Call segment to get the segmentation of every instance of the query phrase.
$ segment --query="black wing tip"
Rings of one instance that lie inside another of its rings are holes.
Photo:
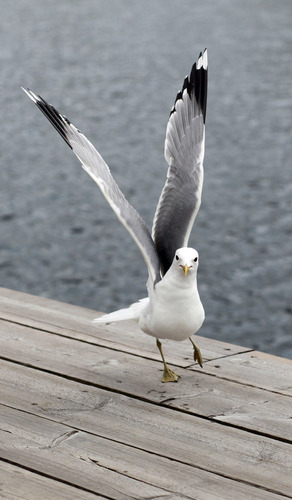
[[[206,47],[202,53],[201,51],[197,60],[193,65],[189,76],[186,76],[183,83],[182,88],[178,93],[176,97],[174,105],[170,113],[170,117],[175,111],[175,106],[178,100],[182,99],[183,93],[186,89],[191,99],[194,94],[197,103],[202,111],[203,118],[205,123],[206,118],[207,100],[207,90],[208,68],[208,64],[207,49]]]
[[[72,147],[69,141],[67,133],[66,126],[70,126],[71,122],[64,116],[59,113],[57,109],[46,101],[39,95],[37,95],[32,91],[28,88],[21,87],[22,89],[35,104],[50,122],[68,145],[72,150]]]
[[[203,114],[204,124],[206,119],[207,99],[208,70],[208,62],[207,49],[206,47],[202,53],[201,51],[197,60],[194,64],[191,71],[189,79],[189,84],[188,91],[190,96],[194,93],[197,102]]]

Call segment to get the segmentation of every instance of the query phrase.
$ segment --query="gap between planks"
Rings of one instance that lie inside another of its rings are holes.
[[[224,427],[228,427],[244,431],[257,436],[261,436],[272,440],[290,444],[292,444],[292,439],[276,436],[270,433],[252,429],[243,425],[233,423],[218,419],[218,414],[215,419],[215,415],[206,416],[191,410],[188,410],[180,407],[167,404],[175,400],[177,398],[168,398],[159,402],[157,402],[152,399],[136,395],[132,393],[105,386],[79,378],[57,372],[30,364],[19,362],[0,356],[1,360],[13,363],[17,365],[45,373],[87,386],[102,390],[111,393],[124,396],[133,399],[159,407],[167,408],[169,410],[176,411],[183,414],[188,415],[208,421],[218,425],[223,425]],[[33,415],[33,412],[28,412]]]
[[[137,325],[132,322],[125,322],[118,324],[113,324],[103,330],[91,325],[91,321],[98,313],[90,310],[31,295],[0,288],[0,309],[5,312],[4,316],[13,323],[14,314],[15,310],[24,312],[26,319],[22,318],[21,322],[29,328],[33,316],[34,328],[40,327],[45,332],[53,330],[53,334],[59,333],[64,336],[81,342],[86,341],[91,345],[107,348],[112,350],[128,352],[130,354],[160,362],[160,358],[149,337],[139,334]],[[203,344],[201,349],[207,356],[206,366],[210,375],[214,374],[223,380],[230,380],[254,387],[259,387],[282,394],[292,395],[291,388],[287,387],[288,382],[292,374],[292,361],[244,348],[205,338],[199,336],[199,342]],[[189,360],[189,352],[181,342],[174,347],[178,355],[174,356],[166,351],[168,362],[176,366],[187,368],[200,372],[199,367]],[[48,330],[48,320],[54,318],[54,324]],[[224,360],[224,375],[220,375],[220,368]],[[234,371],[235,363],[238,369]]]
[[[253,481],[247,479],[248,470],[242,471],[242,477],[235,477],[223,471],[210,470],[195,463],[186,463],[172,457],[155,454],[148,450],[142,449],[82,431],[74,433],[74,438],[68,424],[53,422],[45,418],[14,410],[4,411],[2,406],[2,424],[12,431],[11,437],[7,440],[3,434],[3,448],[2,455],[4,460],[25,465],[32,470],[38,464],[36,469],[53,477],[53,473],[70,483],[74,477],[79,478],[79,486],[84,487],[90,477],[95,475],[94,469],[87,470],[87,477],[82,477],[86,470],[84,461],[93,463],[109,472],[113,472],[135,481],[140,481],[149,486],[161,488],[167,491],[183,493],[185,489],[183,485],[187,479],[187,495],[196,487],[198,479],[202,476],[210,482],[228,480],[230,485],[234,489],[236,483],[250,487],[254,490],[254,498],[258,498],[256,491],[264,490],[277,495],[289,497],[286,493],[290,480],[289,465],[286,463],[286,470],[277,468],[278,474],[272,477],[270,472],[266,470],[265,464],[258,463],[257,471],[251,463],[249,467],[249,476]],[[19,440],[17,432],[20,436],[22,447],[14,446]],[[237,465],[238,470],[242,469],[241,460]],[[230,463],[229,472],[233,471],[234,465]],[[51,450],[53,450],[53,463],[51,459]],[[61,462],[65,467],[60,471]],[[32,428],[35,441],[32,440]],[[62,439],[64,435],[68,435],[67,439]],[[46,472],[48,465],[51,472]],[[52,443],[58,443],[53,448]],[[148,457],[154,455],[154,460]],[[172,484],[168,485],[170,479]]]
[[[198,376],[194,379],[192,371],[186,371],[185,376],[181,384],[173,384],[166,388],[155,380],[159,373],[157,369],[157,363],[148,361],[147,366],[138,358],[132,363],[131,356],[121,352],[116,354],[113,360],[110,355],[107,359],[108,350],[89,349],[86,344],[82,350],[75,340],[55,338],[56,343],[50,344],[41,335],[38,339],[37,332],[33,332],[28,328],[23,328],[19,333],[18,328],[2,334],[3,345],[2,350],[7,353],[5,359],[24,366],[36,367],[39,371],[43,371],[93,386],[157,404],[162,403],[186,413],[193,413],[202,417],[222,421],[227,425],[231,425],[258,432],[259,428],[263,433],[267,422],[268,428],[277,431],[281,431],[281,426],[275,427],[275,421],[278,416],[283,427],[283,421],[287,422],[287,413],[283,406],[291,405],[291,398],[287,398],[286,395],[270,393],[271,404],[267,401],[262,389],[252,387],[218,379],[203,372],[196,372]],[[280,435],[276,432],[277,438],[286,438],[287,433]],[[141,377],[146,368],[146,377]],[[273,426],[268,425],[272,417]],[[272,436],[270,431],[264,433]],[[265,412],[267,406],[270,413]],[[9,334],[6,339],[5,333]]]
[[[115,422],[118,416],[120,430],[121,425],[125,436],[137,436],[138,429],[145,429],[146,416],[148,413],[151,424],[151,438],[153,441],[154,431],[152,419],[153,415],[151,411],[153,405],[150,403],[142,404],[130,398],[125,401],[119,394],[113,400],[108,392],[92,388],[90,394],[82,396],[85,400],[85,414],[79,404],[72,409],[72,405],[74,400],[74,394],[79,398],[78,394],[84,393],[81,383],[66,383],[63,392],[68,395],[71,410],[61,414],[59,419],[55,418],[58,414],[58,405],[66,408],[66,402],[60,403],[58,395],[61,392],[54,388],[58,385],[54,383],[55,376],[48,376],[44,374],[43,379],[39,382],[42,388],[46,388],[45,395],[39,394],[38,385],[33,374],[33,370],[29,369],[24,370],[20,368],[16,380],[21,378],[24,386],[31,387],[31,384],[25,373],[31,377],[32,381],[35,385],[34,393],[38,395],[39,407],[34,407],[34,412],[28,410],[22,406],[21,410],[27,413],[39,416],[59,422],[65,420],[67,426],[70,426],[69,435],[72,429],[82,430],[115,441],[121,442],[121,435],[116,433]],[[207,456],[211,455],[214,460],[214,452],[218,453],[219,442],[216,447],[216,434],[224,442],[223,436],[225,432],[229,448],[236,450],[237,448],[242,449],[241,442],[243,438],[247,440],[248,433],[245,435],[238,430],[228,431],[221,430],[218,424],[215,428],[211,422],[200,423],[200,419],[190,418],[194,416],[187,414],[179,416],[177,421],[173,412],[169,412],[169,408],[162,407],[158,407],[154,414],[156,419],[155,426],[160,429],[164,429],[163,439],[159,444],[156,433],[154,441],[160,455],[168,458],[177,459],[176,455],[171,454],[172,449],[176,450],[175,432],[170,430],[168,438],[166,440],[166,431],[171,421],[175,424],[175,429],[179,425],[187,432],[188,438],[199,445],[197,452],[200,457],[200,461],[202,461],[202,455],[208,450]],[[265,439],[263,435],[259,434],[258,439],[250,440],[250,444],[256,451],[257,447],[265,449],[268,443],[268,448],[274,445]],[[50,398],[50,394],[52,400],[54,391],[56,395],[50,404],[55,408],[53,417],[47,414],[49,409],[46,405],[42,408],[43,402]],[[138,447],[136,442],[135,448],[145,449],[145,444],[149,442],[149,437],[145,436]],[[97,408],[88,409],[87,399],[92,404],[93,399],[96,405],[97,403]],[[104,414],[106,418],[102,420],[102,426],[98,429],[98,417]],[[236,460],[229,456],[229,462],[232,463],[232,468],[234,471]],[[11,396],[11,401],[14,401],[14,409],[17,399],[17,393]],[[204,429],[203,435],[204,437],[203,449],[200,437],[201,433],[200,429]],[[161,452],[166,441],[167,446],[164,456]],[[225,459],[228,461],[227,445],[225,443]],[[277,451],[273,448],[273,453],[277,456],[280,452],[281,446]],[[76,388],[73,395],[68,388],[72,387]],[[24,401],[25,406],[28,406],[28,394]],[[166,415],[166,421],[159,420],[161,416]],[[47,388],[46,380],[51,380],[50,384]],[[137,411],[139,408],[141,423],[139,420]],[[210,440],[215,450],[210,449]],[[117,413],[112,415],[111,407]],[[243,468],[243,464],[241,461],[239,469]],[[87,417],[91,415],[92,411],[92,420]],[[219,463],[221,463],[221,454],[220,452]],[[190,463],[183,460],[179,460],[184,463]],[[6,379],[10,379],[9,372]],[[64,434],[62,433],[56,437],[58,438]],[[126,444],[133,446],[132,442]],[[21,388],[19,394],[23,394]],[[95,409],[99,412],[94,414]],[[253,461],[257,462],[255,456]],[[106,433],[106,426],[109,426]],[[186,444],[181,448],[185,449]],[[207,440],[206,433],[209,435]],[[236,440],[233,442],[231,437]],[[192,435],[198,433],[198,436]],[[160,430],[158,435],[160,438]],[[102,429],[103,434],[100,433]],[[158,442],[158,449],[156,442]]]
[[[135,357],[156,362],[161,366],[161,358],[156,354],[150,353],[146,353],[140,350],[136,352],[126,346],[118,344],[110,345],[96,338],[94,342],[86,339],[81,339],[75,335],[71,335],[69,330],[63,328],[63,333],[54,331],[44,327],[39,329],[37,326],[30,326],[24,323],[6,319],[0,319],[0,325],[2,321],[14,325],[18,325],[24,328],[28,328],[35,331],[40,331],[43,333],[66,339],[101,348],[116,352],[123,352]],[[252,349],[246,349],[242,350],[239,346],[237,351],[230,354],[222,354],[212,358],[213,359],[204,359],[204,365],[213,363],[212,369],[213,368],[212,372],[204,371],[205,374],[209,376],[251,387],[258,387],[255,383],[251,383],[242,380],[238,380],[232,375],[228,377],[220,374],[217,369],[219,365],[214,363],[220,361],[228,360],[235,357],[248,354],[252,355],[254,352],[254,358],[258,354],[262,354]],[[189,369],[198,373],[201,373],[201,369],[197,362],[181,362],[179,358],[175,357],[169,364],[181,368]],[[259,387],[263,390],[280,394],[284,394],[282,392],[271,388]],[[202,340],[210,340],[208,339],[199,338]],[[292,368],[292,361],[291,363],[291,370]]]
[[[96,493],[84,488],[80,488],[75,485],[40,472],[26,467],[12,461],[1,459],[0,478],[0,489],[5,495],[5,500],[14,500],[19,497],[19,493],[21,490],[21,500],[38,500],[41,498],[47,499],[70,500],[78,498],[78,500],[99,500],[106,499],[111,500],[110,497],[101,496]]]

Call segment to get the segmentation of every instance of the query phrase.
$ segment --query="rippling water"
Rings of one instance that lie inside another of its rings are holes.
[[[107,161],[126,196],[140,212],[150,227],[156,204],[165,179],[166,169],[163,152],[166,122],[177,91],[200,50],[208,47],[210,64],[204,189],[202,206],[189,242],[200,251],[199,288],[206,311],[206,320],[200,334],[292,358],[291,297],[291,207],[292,185],[291,160],[291,0],[228,0],[196,2],[192,0],[173,0],[95,0],[71,1],[2,0],[0,41],[1,77],[0,264],[2,286],[106,311],[125,306],[145,295],[146,268],[137,248],[115,217],[92,180],[82,170],[74,156],[20,89],[20,85],[28,86],[51,102],[88,136]]]

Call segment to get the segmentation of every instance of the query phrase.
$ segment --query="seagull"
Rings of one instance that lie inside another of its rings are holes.
[[[208,64],[206,48],[193,65],[189,76],[185,77],[182,87],[178,93],[167,124],[164,154],[168,167],[166,182],[162,190],[155,213],[151,235],[141,216],[126,199],[113,178],[107,164],[87,138],[63,115],[41,97],[30,90],[22,88],[52,124],[80,161],[84,170],[93,178],[120,221],[128,231],[139,248],[147,266],[149,275],[147,283],[148,296],[126,308],[95,318],[94,323],[99,324],[132,319],[136,320],[143,332],[155,338],[162,360],[164,368],[162,382],[176,382],[179,377],[166,363],[162,348],[161,340],[166,339],[181,341],[190,338],[194,351],[194,360],[202,366],[203,361],[200,350],[191,338],[202,326],[205,316],[197,286],[197,275],[199,256],[196,250],[187,246],[193,224],[200,207],[203,181],[203,164],[205,148],[205,121],[206,117]]]

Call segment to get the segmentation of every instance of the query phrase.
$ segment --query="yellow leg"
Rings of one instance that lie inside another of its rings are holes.
[[[160,343],[159,339],[156,339],[156,344],[158,348],[161,355],[164,366],[164,373],[162,378],[162,382],[175,382],[178,380],[179,376],[167,366],[163,353],[162,348],[161,341]]]
[[[203,368],[203,359],[200,350],[193,341],[190,336],[189,340],[191,341],[191,342],[193,346],[194,350],[194,360],[198,362],[201,368],[202,366]]]

